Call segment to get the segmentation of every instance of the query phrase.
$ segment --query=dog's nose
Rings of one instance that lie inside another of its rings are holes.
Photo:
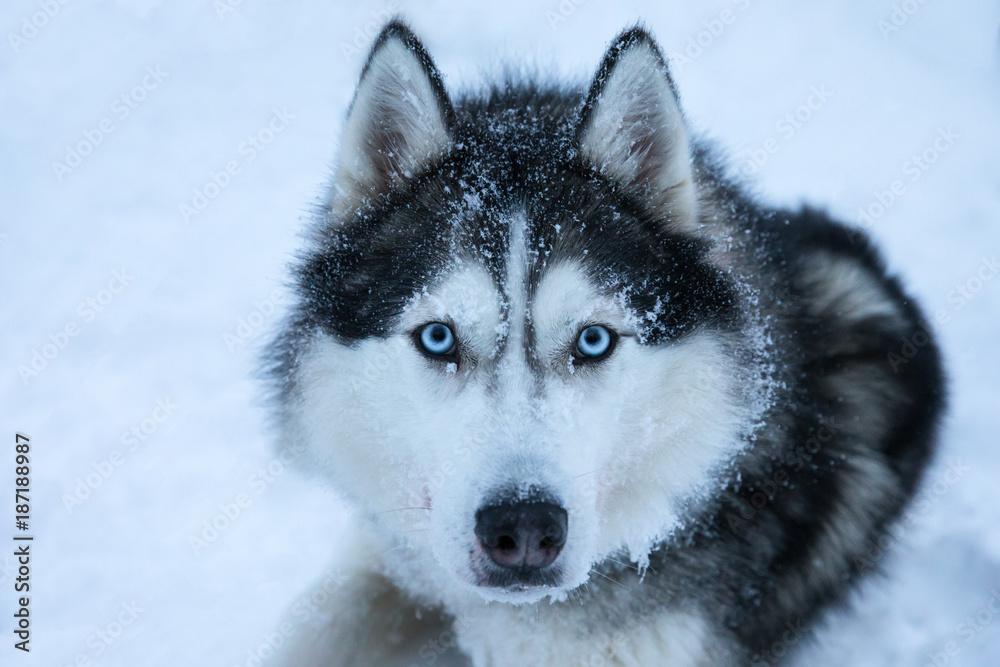
[[[524,572],[545,568],[554,561],[565,544],[567,533],[567,512],[561,507],[552,503],[538,502],[521,502],[484,508],[477,511],[475,532],[482,544],[484,549],[494,563],[503,568]]]

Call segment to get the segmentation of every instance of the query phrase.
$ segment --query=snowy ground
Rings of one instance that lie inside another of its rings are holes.
[[[475,80],[499,58],[531,58],[544,70],[586,79],[616,31],[642,17],[669,54],[690,120],[717,139],[768,200],[789,205],[808,199],[853,222],[867,208],[871,232],[937,323],[952,378],[952,406],[941,453],[912,528],[890,547],[889,576],[866,586],[852,613],[836,616],[825,628],[792,641],[803,665],[1000,665],[1000,615],[988,610],[992,594],[1000,598],[1000,465],[995,426],[1000,409],[1000,283],[991,264],[1000,253],[1000,69],[998,59],[999,6],[984,0],[815,3],[745,0],[602,3],[595,0],[502,3],[285,1],[6,0],[0,10],[0,294],[0,384],[4,541],[13,537],[14,438],[17,430],[32,437],[32,653],[13,649],[14,547],[0,547],[0,665],[253,665],[279,614],[326,565],[344,521],[344,510],[317,481],[277,466],[254,372],[256,354],[280,312],[283,280],[304,215],[322,186],[365,50],[383,17],[400,9],[422,35],[452,88]],[[213,537],[204,524],[238,508],[239,516]]]

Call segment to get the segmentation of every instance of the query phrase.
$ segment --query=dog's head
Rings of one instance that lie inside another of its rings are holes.
[[[278,348],[289,439],[305,445],[314,464],[329,472],[339,489],[385,530],[425,556],[438,581],[455,581],[489,598],[525,603],[581,585],[597,561],[623,550],[639,561],[678,524],[710,479],[739,450],[749,416],[739,286],[711,260],[687,132],[664,60],[651,38],[639,28],[626,32],[612,44],[587,95],[509,82],[453,105],[429,56],[405,25],[389,23],[373,47],[348,116],[335,184],[311,247],[297,271],[299,303]]]

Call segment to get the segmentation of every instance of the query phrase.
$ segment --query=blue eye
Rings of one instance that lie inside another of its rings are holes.
[[[419,341],[424,350],[429,354],[435,356],[447,356],[452,352],[455,346],[455,339],[451,330],[447,325],[440,323],[431,323],[424,326],[419,333]]]
[[[577,341],[577,350],[582,357],[588,359],[596,359],[606,356],[611,350],[613,345],[614,339],[611,331],[605,327],[600,325],[591,325],[582,330]]]

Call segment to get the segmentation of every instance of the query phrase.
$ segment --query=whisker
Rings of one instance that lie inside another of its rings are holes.
[[[377,554],[372,558],[377,558],[381,556],[401,548],[405,545],[398,545],[396,546],[391,548]]]
[[[605,560],[618,564],[625,568],[629,570],[640,571],[637,565],[630,563],[626,563],[615,559],[610,557],[605,557]]]
[[[600,576],[618,585],[627,590],[629,590],[629,588],[623,584],[600,572],[596,570],[591,570],[591,572]]]
[[[630,571],[636,572],[637,574],[642,572],[644,570],[638,564],[634,563],[626,563],[606,556],[606,560],[616,563],[624,567]],[[651,573],[656,574],[656,570],[651,567],[647,565],[644,569]]]
[[[386,510],[370,513],[366,516],[373,517],[382,514],[395,512],[409,510],[421,510],[430,511],[431,509],[430,507],[403,507],[394,509]]]

